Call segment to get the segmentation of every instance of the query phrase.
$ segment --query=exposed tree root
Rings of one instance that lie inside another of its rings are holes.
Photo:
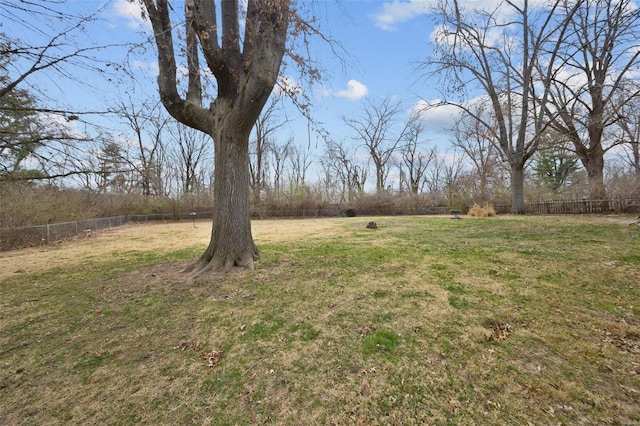
[[[202,277],[212,272],[220,273],[223,275],[230,272],[235,268],[239,268],[253,270],[255,266],[255,261],[259,256],[248,251],[239,256],[230,256],[232,255],[223,256],[214,254],[208,261],[206,255],[195,261],[183,269],[181,272],[190,275],[190,280],[194,280]]]

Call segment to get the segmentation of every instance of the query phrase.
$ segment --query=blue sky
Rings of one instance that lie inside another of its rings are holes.
[[[357,114],[362,108],[362,102],[390,96],[402,102],[408,114],[414,104],[422,99],[436,99],[438,95],[433,82],[420,79],[417,62],[425,59],[430,53],[430,35],[433,30],[433,24],[428,14],[429,0],[395,0],[389,1],[349,0],[343,1],[326,0],[309,3],[317,12],[322,30],[341,43],[344,50],[344,62],[334,56],[329,46],[317,40],[312,47],[312,54],[322,65],[325,72],[323,81],[308,90],[312,100],[314,118],[325,124],[328,131],[337,140],[349,140],[353,134],[345,126],[341,117]],[[70,72],[76,81],[38,75],[28,82],[48,95],[62,107],[80,111],[101,111],[114,104],[118,98],[126,97],[128,93],[140,98],[157,97],[155,84],[156,68],[153,44],[144,44],[149,36],[148,27],[140,19],[139,7],[124,0],[73,0],[68,3],[80,15],[100,10],[99,20],[88,25],[86,33],[81,35],[81,42],[97,46],[118,44],[99,53],[104,60],[104,75],[96,75],[95,71],[72,67]],[[33,22],[32,28],[14,27],[15,23],[5,19],[1,31],[27,39],[36,37],[39,31],[50,34],[56,30],[56,24],[49,22]],[[306,144],[306,121],[292,110],[291,117],[297,117],[279,137],[285,139],[292,137]],[[427,128],[432,134],[426,137],[443,139],[439,131],[452,115],[440,113],[433,116]],[[116,130],[120,125],[114,117],[96,115],[86,120]],[[137,83],[133,90],[130,80],[122,77],[118,67],[128,63],[128,68],[134,72]],[[131,43],[140,43],[148,48],[130,51]],[[181,5],[175,8],[181,13]]]
[[[382,14],[393,3],[378,1],[361,1],[342,2],[348,15],[340,14],[338,7],[328,19],[329,31],[343,46],[349,62],[347,69],[336,68],[326,83],[327,96],[319,96],[319,105],[326,108],[326,122],[341,121],[336,113],[349,114],[362,108],[362,102],[365,97],[373,101],[386,96],[396,97],[405,104],[408,111],[412,104],[423,98],[433,97],[436,93],[419,78],[418,61],[423,60],[428,56],[430,48],[429,37],[432,30],[430,19],[425,15],[417,15],[402,22],[396,21],[394,15]],[[324,45],[325,57],[333,59]],[[421,8],[426,11],[426,3]]]

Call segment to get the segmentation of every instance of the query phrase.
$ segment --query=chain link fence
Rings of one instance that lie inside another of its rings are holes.
[[[0,229],[0,249],[4,249],[34,245],[44,243],[52,243],[56,241],[69,238],[83,234],[88,234],[97,230],[123,225],[129,221],[129,216],[118,216],[114,217],[102,218],[79,221],[30,226],[17,228],[8,228]]]
[[[30,226],[15,228],[0,228],[0,251],[42,244],[48,244],[86,234],[102,229],[119,226],[133,222],[170,221],[212,219],[212,212],[166,213],[120,216],[79,221]],[[344,215],[344,211],[336,209],[325,209],[319,210],[281,209],[279,210],[267,210],[252,212],[252,218],[256,219],[277,218],[300,218],[335,217]],[[433,208],[414,211],[404,208],[367,209],[358,211],[357,216],[436,214],[444,214],[450,211],[446,208]]]

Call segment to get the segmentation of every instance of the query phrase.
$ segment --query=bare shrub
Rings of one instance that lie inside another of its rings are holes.
[[[211,204],[202,206],[188,200],[174,200],[162,197],[145,197],[139,194],[102,194],[87,190],[57,187],[52,185],[35,185],[23,182],[12,182],[0,184],[0,228],[14,228],[32,225],[38,225],[135,214],[172,213],[177,217],[177,212],[191,211],[192,207],[196,209],[211,209]]]
[[[351,208],[358,212],[359,215],[376,215],[397,214],[397,204],[398,198],[388,193],[380,193],[378,194],[364,195],[353,201],[350,205]]]

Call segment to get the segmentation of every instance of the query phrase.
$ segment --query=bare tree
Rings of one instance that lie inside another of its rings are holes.
[[[38,88],[34,80],[51,72],[59,78],[67,78],[80,84],[89,84],[75,79],[70,69],[74,67],[89,68],[98,71],[98,60],[90,55],[111,46],[81,45],[85,39],[82,35],[88,23],[96,20],[100,10],[86,16],[80,16],[67,12],[66,0],[42,0],[38,2],[0,2],[0,13],[5,19],[5,27],[9,24],[10,29],[17,27],[21,29],[23,33],[32,35],[31,39],[22,39],[0,32],[0,57],[8,59],[11,65],[11,78],[0,85],[0,98],[17,88],[26,85],[35,93]],[[36,108],[40,111],[64,113],[65,112],[46,108]],[[54,21],[56,26],[50,25]]]
[[[444,195],[444,190],[445,186],[444,181],[444,159],[442,154],[436,151],[429,167],[426,168],[424,180],[426,191],[431,194],[440,194]]]
[[[637,179],[640,179],[640,109],[639,109],[622,116],[618,123],[621,129],[621,136],[623,141],[622,150],[620,157],[629,168]]]
[[[469,186],[466,178],[464,157],[460,152],[446,152],[443,156],[441,164],[442,168],[442,175],[444,186],[444,190],[449,203],[449,207],[456,210],[460,210],[463,206],[464,200],[462,193]]]
[[[41,111],[38,107],[38,99],[31,91],[17,86],[9,74],[9,58],[0,56],[0,88],[7,88],[12,86],[11,90],[5,90],[0,99],[0,180],[14,181],[19,180],[49,179],[83,173],[88,170],[84,161],[83,151],[87,151],[88,136],[75,130],[72,122],[76,117],[63,119],[60,115]]]
[[[245,2],[233,0],[222,1],[186,0],[184,27],[188,79],[185,97],[181,96],[177,71],[177,53],[174,47],[174,28],[171,15],[172,8],[167,0],[140,0],[152,25],[157,49],[159,70],[158,85],[161,100],[168,112],[180,122],[210,135],[214,142],[215,161],[214,198],[215,206],[211,239],[208,247],[198,262],[188,269],[198,274],[210,269],[229,269],[235,265],[252,268],[259,254],[252,237],[250,219],[250,204],[249,141],[250,133],[274,88],[285,52],[289,25],[294,16],[290,0],[249,0]],[[214,101],[205,107],[200,60],[201,54],[205,60],[208,70],[215,78],[216,93],[210,94]]]
[[[261,191],[267,189],[267,178],[268,168],[267,159],[270,146],[274,143],[273,135],[289,121],[285,119],[280,119],[279,112],[281,99],[277,96],[273,96],[265,107],[256,122],[254,129],[254,136],[250,143],[250,152],[251,158],[250,162],[251,186],[255,197],[259,201]]]
[[[175,156],[178,160],[176,165],[179,172],[179,179],[181,183],[181,190],[183,194],[191,193],[198,187],[202,187],[205,183],[200,181],[200,169],[205,158],[210,153],[209,144],[205,134],[196,130],[178,123],[175,128],[172,139],[175,143]]]
[[[549,109],[556,114],[551,114],[553,127],[565,135],[572,143],[576,153],[587,171],[589,182],[589,196],[593,199],[606,199],[604,181],[604,154],[619,141],[612,140],[607,143],[606,130],[620,119],[620,111],[627,102],[632,102],[640,93],[636,81],[634,90],[628,90],[628,79],[633,77],[640,64],[640,50],[636,47],[640,33],[640,9],[630,0],[567,0],[562,7],[563,13],[569,17],[570,27],[559,53],[562,60],[553,80]]]
[[[406,131],[404,143],[401,149],[401,173],[411,194],[418,194],[423,188],[425,184],[425,176],[428,168],[437,155],[435,147],[424,151],[425,142],[422,138],[422,134],[424,130],[424,125],[420,121],[417,114],[410,121]],[[406,168],[405,172],[402,166]]]
[[[359,195],[364,192],[364,187],[367,177],[367,172],[366,167],[363,167],[354,161],[355,154],[346,148],[344,143],[335,142],[328,140],[325,155],[321,161],[328,175],[333,175],[339,182],[341,191],[339,202],[352,201]],[[331,179],[326,178],[327,182]]]
[[[167,124],[168,118],[163,116],[157,106],[151,106],[145,102],[138,104],[130,97],[126,100],[121,100],[117,109],[118,114],[127,124],[134,134],[135,145],[137,150],[136,155],[131,157],[131,167],[138,172],[139,182],[143,196],[162,195],[162,191],[158,187],[161,180],[161,164],[159,160],[163,150],[162,136],[164,128]]]
[[[539,134],[544,126],[544,118],[538,111],[546,111],[548,92],[549,70],[553,68],[559,44],[563,38],[566,27],[566,20],[553,18],[559,8],[560,0],[539,8],[530,8],[528,0],[517,4],[508,0],[501,2],[493,9],[463,9],[458,0],[441,2],[436,11],[441,21],[435,36],[436,50],[432,58],[422,62],[429,76],[446,78],[447,86],[442,100],[433,106],[453,105],[475,118],[488,132],[493,131],[503,158],[510,165],[512,200],[511,213],[516,214],[524,212],[524,172],[525,166],[539,145]],[[476,115],[470,107],[468,92],[475,97],[486,97],[491,109],[491,122]]]
[[[269,156],[271,160],[273,173],[273,189],[276,194],[279,194],[283,186],[284,170],[292,148],[293,139],[288,139],[284,144],[280,144],[275,141],[269,144],[268,148]]]
[[[400,123],[400,129],[394,132],[394,127],[398,125],[398,117],[402,111],[401,104],[388,97],[376,103],[369,100],[363,103],[361,115],[354,117],[343,117],[343,121],[358,135],[354,139],[366,147],[373,162],[376,173],[376,190],[379,194],[385,190],[389,170],[393,156],[397,151],[401,142],[405,139],[408,128],[408,123]]]
[[[94,82],[77,77],[80,72],[95,71],[95,77],[109,75],[108,67],[99,57],[98,52],[109,49],[115,45],[95,45],[86,36],[86,30],[89,24],[97,20],[101,9],[83,15],[68,12],[67,0],[42,0],[38,1],[0,1],[0,15],[3,19],[0,35],[0,117],[22,120],[26,120],[31,124],[18,130],[16,126],[1,129],[3,134],[0,149],[6,154],[11,151],[14,158],[28,159],[40,164],[40,179],[52,179],[74,175],[85,175],[93,170],[88,170],[84,155],[89,150],[86,143],[89,137],[74,130],[73,123],[85,121],[82,117],[99,112],[82,110],[62,105],[51,89],[57,87],[62,91],[67,83],[77,86],[84,86],[89,90]],[[17,103],[13,102],[27,92],[32,101]],[[41,86],[42,81],[50,81],[54,84],[47,89]],[[11,146],[5,144],[11,133]],[[13,172],[13,178],[19,178],[19,174]]]
[[[289,184],[295,187],[305,186],[306,182],[306,178],[308,170],[312,163],[308,150],[303,150],[293,145],[290,150],[289,157],[289,174],[288,178]]]
[[[488,131],[475,117],[482,117],[487,122],[491,122],[491,119],[483,117],[487,112],[485,106],[480,103],[476,103],[476,105],[470,107],[474,112],[475,116],[471,116],[467,114],[463,114],[461,119],[457,121],[452,142],[453,146],[461,151],[470,161],[474,169],[474,173],[477,177],[477,181],[476,185],[479,191],[479,199],[475,201],[485,202],[489,202],[489,189],[492,177],[501,168],[498,151],[499,146],[493,137],[496,133],[494,129]]]
[[[323,156],[319,159],[321,168],[318,172],[318,181],[317,186],[320,192],[320,198],[327,200],[330,202],[338,202],[344,195],[341,189],[341,182],[332,170],[332,165],[327,158]]]

